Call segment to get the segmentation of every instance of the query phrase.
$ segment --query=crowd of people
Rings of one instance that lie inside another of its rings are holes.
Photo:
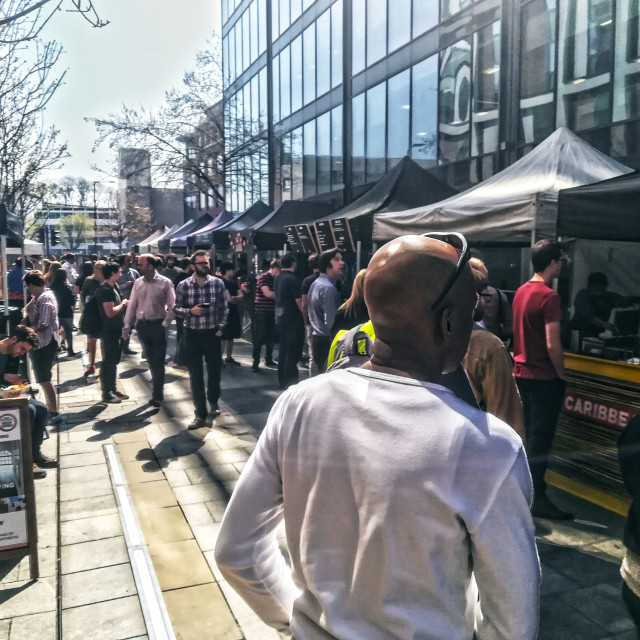
[[[128,341],[135,329],[153,380],[149,405],[159,408],[164,400],[167,328],[175,319],[178,337],[174,360],[188,369],[194,417],[188,429],[207,427],[219,413],[222,366],[242,366],[233,357],[233,342],[242,335],[245,306],[252,307],[252,372],[260,373],[264,349],[264,366],[277,368],[281,394],[228,505],[215,552],[221,572],[267,624],[298,637],[536,638],[540,575],[532,517],[563,520],[574,517],[550,501],[544,480],[565,388],[559,294],[551,287],[566,261],[560,243],[543,239],[532,248],[533,277],[516,291],[512,307],[504,293],[491,286],[486,264],[472,254],[462,234],[433,234],[399,237],[376,252],[367,268],[356,273],[348,298],[340,285],[345,273],[344,255],[338,248],[308,257],[310,276],[300,279],[296,255],[289,253],[266,263],[254,283],[230,261],[213,266],[208,251],[196,251],[189,257],[123,254],[116,260],[89,256],[78,273],[72,253],[56,261],[14,265],[26,290],[22,323],[0,345],[0,372],[9,383],[8,359],[30,353],[33,374],[43,391],[47,405],[30,400],[35,471],[58,464],[40,453],[45,424],[60,421],[50,370],[64,339],[67,355],[74,358],[73,323],[76,297],[80,304],[80,328],[87,338],[87,383],[91,383],[97,367],[97,342],[101,345],[100,382],[103,403],[118,403],[127,397],[117,386],[117,368],[122,353],[133,353]],[[275,528],[284,518],[291,569],[279,551]],[[640,558],[631,554],[625,565],[625,585],[633,584]],[[640,595],[626,586],[624,602],[640,617]],[[297,385],[305,366],[311,379]],[[279,341],[278,362],[274,360],[275,341]],[[20,302],[15,285],[12,300]]]

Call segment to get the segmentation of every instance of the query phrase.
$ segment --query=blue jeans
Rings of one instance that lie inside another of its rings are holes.
[[[136,327],[138,337],[144,348],[152,379],[152,398],[159,401],[164,399],[163,391],[165,379],[165,362],[167,346],[166,332],[161,320],[153,321],[146,321],[142,320],[137,322]]]
[[[189,371],[191,392],[196,416],[203,419],[208,415],[206,402],[207,397],[212,408],[217,408],[220,392],[220,386],[222,359],[221,352],[221,338],[215,335],[216,330],[196,330],[185,328],[186,352],[188,360],[187,365]],[[205,393],[204,371],[203,360],[207,370],[207,388]]]

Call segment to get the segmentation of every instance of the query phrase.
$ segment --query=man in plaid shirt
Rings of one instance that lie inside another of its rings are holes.
[[[191,258],[191,262],[194,267],[194,275],[178,284],[176,291],[176,305],[174,309],[175,315],[184,319],[184,331],[183,338],[186,342],[186,354],[195,413],[195,417],[188,429],[195,429],[206,426],[207,410],[206,400],[208,396],[212,416],[220,414],[218,403],[220,392],[221,360],[221,341],[222,329],[226,323],[228,311],[224,285],[221,279],[210,275],[210,260],[208,252],[201,250],[195,252]],[[205,396],[203,359],[207,367],[207,391]]]

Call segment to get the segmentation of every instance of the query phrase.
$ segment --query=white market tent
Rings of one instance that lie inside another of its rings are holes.
[[[404,211],[374,215],[374,240],[385,240],[407,234],[419,234],[431,231],[449,232],[458,231],[474,242],[509,242],[528,243],[543,238],[556,237],[558,190],[588,184],[627,173],[632,170],[595,149],[569,130],[562,126],[520,160],[474,187],[440,202]]]

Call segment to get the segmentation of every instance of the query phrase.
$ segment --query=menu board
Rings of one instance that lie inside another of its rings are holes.
[[[355,251],[355,248],[351,232],[349,220],[346,218],[331,219],[332,232],[335,239],[335,246],[336,246],[346,251]]]
[[[27,502],[25,486],[23,446],[21,431],[21,417],[19,407],[1,407],[0,412],[0,551],[22,547],[28,545],[27,526]]]
[[[332,229],[330,221],[319,221],[314,224],[316,235],[320,250],[321,251],[329,250],[336,247],[336,241]]]
[[[308,224],[295,225],[300,247],[300,253],[310,254],[318,251],[314,237]]]
[[[293,252],[298,253],[302,253],[302,249],[299,241],[297,232],[295,226],[285,226],[284,228],[287,242]]]

